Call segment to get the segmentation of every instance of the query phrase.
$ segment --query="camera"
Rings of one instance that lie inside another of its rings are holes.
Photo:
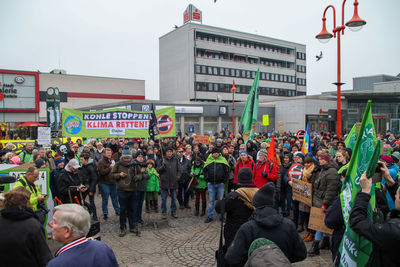
[[[267,177],[268,175],[268,173],[264,171],[260,174],[264,177]]]

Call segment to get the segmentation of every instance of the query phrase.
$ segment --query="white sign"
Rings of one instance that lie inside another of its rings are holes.
[[[125,135],[125,128],[111,128],[110,131],[110,135]]]
[[[47,172],[45,171],[39,171],[39,175],[38,179],[35,183],[41,191],[42,193],[42,195],[48,195],[47,188]],[[9,175],[12,176],[16,177],[18,179],[21,174],[25,175],[26,172],[17,171],[15,172],[9,172]],[[15,183],[13,183],[9,185],[9,189],[13,187]]]
[[[47,145],[51,143],[50,141],[51,137],[51,128],[49,127],[38,127],[38,144],[41,145]]]

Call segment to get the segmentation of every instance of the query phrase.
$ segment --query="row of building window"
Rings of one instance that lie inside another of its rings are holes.
[[[294,49],[283,47],[268,44],[241,39],[217,35],[206,33],[201,32],[197,31],[196,34],[196,40],[201,40],[219,43],[227,44],[239,47],[252,48],[258,50],[275,52],[285,54],[292,54],[294,53]]]
[[[213,83],[201,82],[196,82],[195,85],[196,91],[219,92],[230,93],[232,85],[230,84]],[[259,87],[259,94],[262,95],[283,96],[287,96],[291,97],[294,96],[305,95],[305,92],[299,92],[294,90],[277,88],[263,87]],[[250,92],[251,86],[240,85],[236,85],[236,93],[243,94],[247,94]]]
[[[306,53],[298,52],[296,54],[297,59],[307,60],[306,59]]]
[[[264,58],[255,57],[239,54],[217,51],[213,51],[201,49],[196,49],[196,56],[202,58],[214,59],[231,60],[236,62],[240,62],[252,64],[259,64],[267,66],[285,68],[294,69],[295,64],[292,62],[276,60]]]
[[[256,75],[256,71],[252,71],[239,69],[228,68],[199,65],[195,65],[195,73],[198,74],[210,75],[230,77],[243,78],[250,79],[254,79]],[[296,78],[295,76],[279,74],[270,73],[264,72],[260,72],[260,80],[273,81],[289,83],[296,83]],[[307,80],[298,78],[297,83],[299,85],[305,85]]]
[[[306,73],[306,66],[301,65],[297,65],[296,68],[297,71],[299,72]]]

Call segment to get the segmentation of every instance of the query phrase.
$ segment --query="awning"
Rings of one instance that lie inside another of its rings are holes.
[[[22,123],[21,123],[15,126],[18,127],[31,127],[38,126],[42,127],[42,126],[44,127],[48,125],[44,124],[43,124],[31,121],[26,122]]]

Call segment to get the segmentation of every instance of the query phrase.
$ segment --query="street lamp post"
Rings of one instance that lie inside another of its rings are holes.
[[[355,31],[360,30],[362,26],[366,24],[366,21],[362,20],[358,15],[358,1],[356,0],[354,2],[354,13],[352,19],[345,24],[344,23],[344,7],[347,0],[344,0],[342,4],[342,23],[340,26],[336,26],[336,11],[334,6],[330,5],[326,7],[323,14],[322,23],[322,30],[315,38],[324,43],[328,42],[332,37],[337,38],[337,82],[333,83],[337,86],[337,125],[336,129],[338,138],[341,138],[341,87],[344,83],[341,82],[341,53],[340,32],[343,36],[346,26]],[[333,35],[327,31],[326,26],[326,13],[329,8],[332,8],[333,12]]]
[[[235,111],[234,105],[235,101],[234,103],[234,95],[237,88],[235,86],[235,82],[233,79],[233,85],[231,89],[232,95],[232,133],[234,137],[235,135],[235,120],[234,109]]]

